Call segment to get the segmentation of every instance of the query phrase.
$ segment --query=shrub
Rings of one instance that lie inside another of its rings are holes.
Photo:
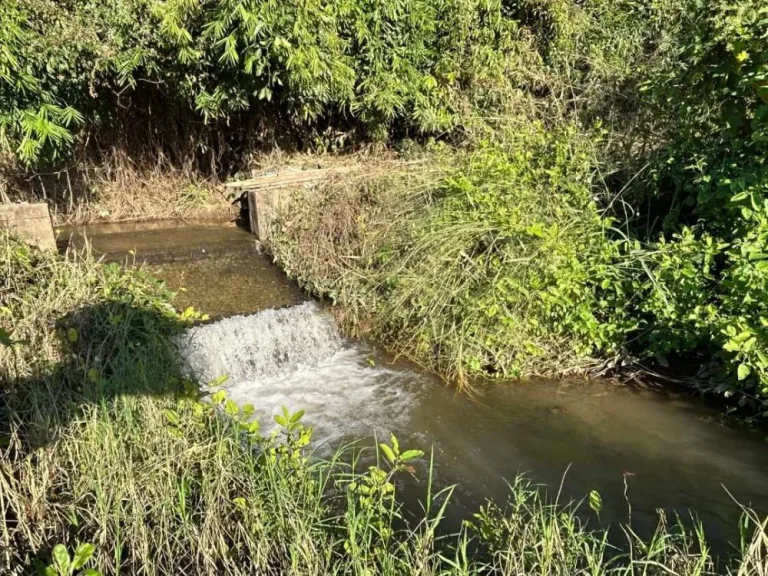
[[[646,72],[643,82],[644,106],[664,119],[663,146],[656,146],[647,157],[649,171],[638,180],[634,201],[646,205],[641,219],[634,223],[634,235],[647,241],[646,273],[637,276],[633,290],[649,295],[639,301],[638,309],[644,329],[637,343],[640,353],[701,353],[716,360],[730,379],[700,384],[730,395],[737,393],[741,401],[763,412],[768,388],[768,341],[766,337],[768,267],[768,183],[765,163],[768,122],[768,38],[764,33],[768,9],[755,2],[745,1],[692,5],[673,41],[665,46],[661,65]],[[662,226],[647,226],[657,220]]]
[[[0,57],[0,146],[27,166],[55,162],[72,153],[77,134],[124,145],[134,136],[139,153],[154,142],[173,158],[173,146],[186,145],[187,134],[195,136],[194,151],[206,154],[209,148],[219,148],[215,161],[224,153],[221,142],[207,137],[214,133],[233,145],[260,137],[256,130],[268,126],[295,131],[305,144],[313,145],[312,133],[343,140],[349,130],[382,140],[395,133],[441,133],[460,123],[462,91],[490,82],[503,82],[509,54],[521,51],[517,24],[501,16],[501,2],[470,0],[345,1],[295,3],[155,0],[95,2],[35,0],[31,3],[11,2],[0,8],[0,21],[5,49]],[[199,128],[200,119],[211,125],[208,131]],[[111,135],[100,126],[125,132]],[[131,108],[129,119],[122,111]]]
[[[598,289],[613,273],[614,248],[603,231],[610,224],[601,217],[594,198],[594,141],[570,125],[551,132],[541,124],[533,124],[509,135],[504,145],[482,146],[468,153],[431,157],[442,168],[424,182],[401,180],[395,193],[389,181],[367,188],[371,208],[348,218],[352,231],[329,231],[317,215],[323,208],[287,209],[292,226],[276,236],[273,245],[278,261],[290,271],[297,271],[347,307],[372,315],[373,331],[387,342],[448,375],[487,374],[506,376],[537,373],[563,373],[583,370],[601,355],[614,356],[623,337],[622,319],[611,311],[613,306],[622,309],[621,299],[599,295]],[[331,277],[301,266],[303,249],[316,253],[323,239],[341,239],[338,245],[320,253],[337,252],[340,268],[331,268]],[[330,204],[343,201],[331,192]],[[395,194],[399,200],[378,199]],[[367,299],[362,305],[354,301],[356,297]]]

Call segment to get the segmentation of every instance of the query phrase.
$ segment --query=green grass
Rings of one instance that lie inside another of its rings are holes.
[[[301,424],[301,413],[277,415],[277,431],[265,435],[251,419],[252,406],[238,406],[221,394],[202,396],[196,384],[183,379],[171,340],[195,313],[176,314],[160,284],[143,274],[100,265],[86,255],[62,257],[42,254],[6,236],[1,236],[3,277],[0,295],[3,337],[0,353],[3,382],[0,391],[0,573],[19,574],[61,557],[61,544],[72,552],[85,542],[94,545],[87,567],[109,574],[556,574],[568,575],[671,574],[765,574],[768,534],[755,515],[747,511],[741,554],[716,568],[700,528],[661,522],[653,539],[643,540],[624,527],[626,545],[619,550],[608,543],[606,531],[583,521],[590,511],[581,505],[549,502],[522,477],[512,482],[507,503],[488,504],[456,534],[450,534],[442,523],[451,503],[451,487],[434,493],[431,462],[391,438],[366,460],[368,468],[348,449],[340,449],[333,458],[321,459],[314,455],[310,430]],[[421,514],[414,517],[399,504],[400,479],[413,473],[430,488]]]
[[[297,196],[284,209],[284,217],[270,241],[277,263],[310,289],[340,304],[346,327],[353,333],[367,329],[395,350],[459,382],[472,375],[509,377],[587,372],[616,354],[626,334],[615,309],[623,310],[627,299],[608,297],[598,289],[602,283],[618,287],[611,278],[615,248],[605,233],[611,222],[603,216],[594,197],[596,187],[595,154],[599,136],[584,134],[573,124],[551,129],[533,122],[509,133],[504,144],[485,143],[468,152],[439,150],[426,155],[422,165],[407,173],[375,177]]]

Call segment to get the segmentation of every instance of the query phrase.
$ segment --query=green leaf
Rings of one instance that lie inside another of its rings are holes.
[[[254,405],[249,403],[246,403],[242,408],[243,416],[248,417],[254,414],[255,410]]]
[[[419,458],[421,458],[425,453],[421,450],[408,450],[402,453],[400,457],[401,461],[406,462]]]
[[[168,422],[174,426],[178,426],[180,423],[180,418],[177,412],[170,409],[164,409],[163,412],[164,416]]]
[[[743,380],[749,376],[751,372],[751,369],[749,365],[743,363],[739,365],[737,372],[738,380]]]
[[[598,491],[592,490],[589,494],[589,507],[599,515],[602,509],[602,501],[601,496]]]
[[[91,558],[95,550],[95,545],[88,543],[84,543],[79,545],[75,551],[73,560],[72,564],[74,569],[79,569],[83,567]]]
[[[398,440],[394,434],[391,434],[390,438],[390,442],[395,453],[395,454],[399,454],[400,450],[399,444]]]
[[[239,408],[236,402],[230,399],[226,401],[224,410],[226,414],[230,416],[236,416],[239,412]]]
[[[226,382],[229,378],[229,376],[225,374],[223,374],[218,377],[209,383],[209,386],[214,387],[219,386]]]
[[[52,555],[54,566],[56,567],[60,574],[69,574],[70,566],[70,557],[65,545],[59,544],[53,548]]]
[[[304,410],[299,410],[293,414],[290,418],[290,420],[289,420],[291,424],[297,423],[303,416],[305,414]]]
[[[284,416],[279,415],[275,415],[274,418],[275,422],[279,425],[283,427],[287,427],[289,422],[288,421]]]
[[[393,465],[395,461],[395,455],[392,449],[388,445],[384,443],[379,444],[381,450],[384,454],[385,458]]]
[[[217,405],[221,404],[225,399],[226,397],[226,391],[222,390],[218,390],[220,391],[215,392],[211,397],[212,402]]]
[[[76,343],[78,340],[78,333],[76,329],[74,328],[69,328],[67,332],[67,337],[69,342],[72,343]]]

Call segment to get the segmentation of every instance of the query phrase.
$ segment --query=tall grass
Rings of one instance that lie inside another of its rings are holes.
[[[615,358],[626,328],[615,322],[614,308],[623,309],[626,298],[614,303],[608,291],[595,290],[603,283],[612,284],[614,246],[608,241],[606,230],[611,224],[598,208],[595,160],[598,135],[587,135],[571,124],[555,130],[533,122],[511,131],[503,144],[486,143],[469,152],[438,151],[429,155],[425,164],[416,171],[364,181],[311,194],[298,195],[284,208],[283,225],[273,228],[272,249],[279,264],[309,288],[340,303],[349,329],[366,328],[395,349],[461,383],[468,375],[512,376],[582,372],[599,367],[598,359]]]
[[[457,534],[449,533],[442,522],[451,505],[451,486],[439,491],[434,486],[431,462],[419,451],[400,447],[393,436],[364,462],[343,448],[328,460],[314,456],[311,431],[302,425],[302,413],[276,415],[276,428],[265,432],[252,418],[253,406],[238,406],[220,393],[205,395],[181,374],[171,338],[193,316],[174,313],[161,286],[144,274],[96,264],[88,255],[65,258],[43,254],[3,235],[3,284],[0,298],[2,318],[0,426],[0,573],[20,574],[50,563],[53,548],[60,543],[70,550],[85,542],[95,546],[88,566],[107,574],[558,574],[567,575],[672,574],[766,574],[767,526],[751,513],[746,516],[740,555],[717,566],[699,529],[661,524],[649,542],[626,530],[626,547],[612,547],[604,529],[587,525],[581,505],[552,502],[521,477],[511,484],[508,502],[484,506]],[[405,510],[401,504],[402,476],[415,473],[429,488],[421,511]]]

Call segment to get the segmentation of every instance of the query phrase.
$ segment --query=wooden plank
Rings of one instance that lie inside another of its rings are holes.
[[[334,175],[339,174],[347,173],[360,168],[358,167],[336,167],[338,168],[284,171],[237,182],[232,182],[224,184],[225,188],[246,189],[281,187],[296,184],[316,181],[328,178]]]

